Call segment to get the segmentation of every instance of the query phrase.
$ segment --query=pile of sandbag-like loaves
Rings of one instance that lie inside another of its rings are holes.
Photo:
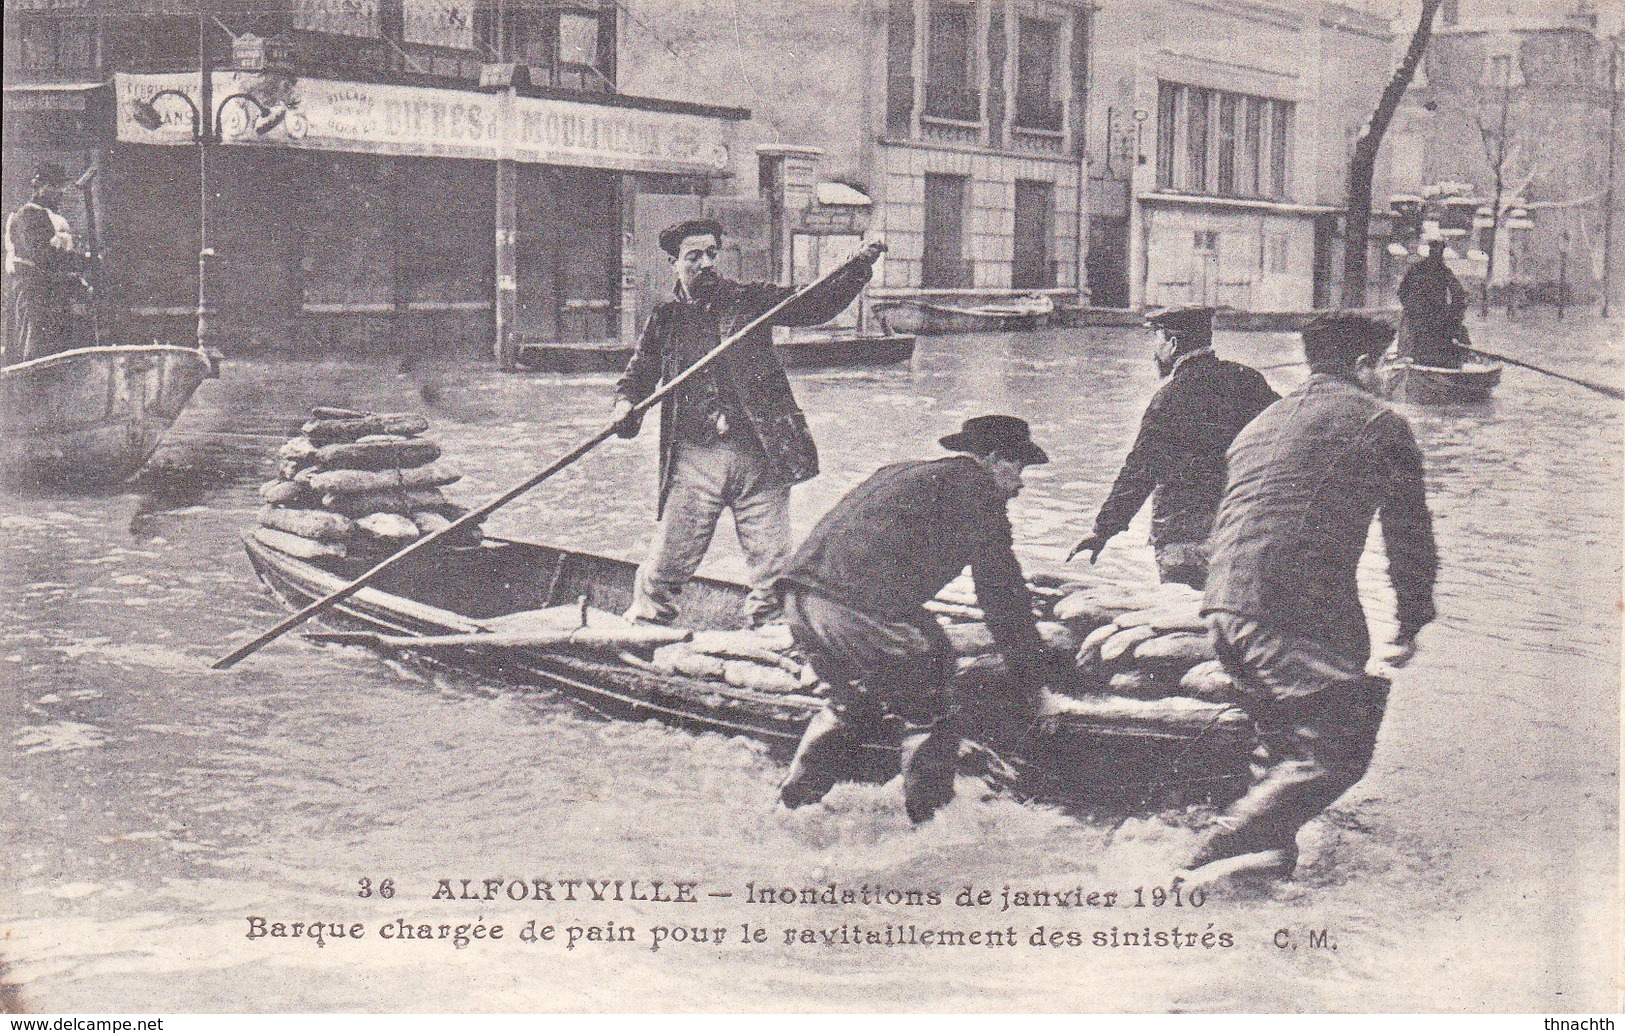
[[[434,441],[421,436],[428,428],[427,420],[415,414],[380,414],[317,406],[299,434],[279,448],[277,478],[260,486],[264,503],[254,535],[263,544],[306,560],[337,559],[356,556],[380,558],[446,526],[467,511],[446,498],[441,489],[462,475],[440,460],[441,450]],[[477,545],[483,536],[473,523],[459,529],[446,544]]]
[[[1049,648],[1075,658],[1077,681],[1065,691],[1130,697],[1148,700],[1179,696],[1214,702],[1229,701],[1236,687],[1217,660],[1201,613],[1202,593],[1183,585],[1133,586],[1101,579],[1064,582],[1055,587],[1034,586],[1034,595],[1050,619],[1038,621],[1039,634]],[[943,626],[957,653],[966,658],[979,658],[995,649],[991,634],[981,621],[956,620]],[[945,614],[944,620],[980,615],[952,584],[938,598],[949,605],[927,604]]]

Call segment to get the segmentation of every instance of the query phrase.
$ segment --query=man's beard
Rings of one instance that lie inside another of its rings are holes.
[[[716,291],[720,283],[720,278],[713,272],[707,270],[696,273],[690,282],[687,291],[691,299],[698,301],[708,300]]]

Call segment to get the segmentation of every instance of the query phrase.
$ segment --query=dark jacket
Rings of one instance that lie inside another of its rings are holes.
[[[748,426],[735,432],[755,434],[776,477],[786,484],[799,483],[818,474],[817,450],[772,344],[770,325],[763,325],[721,355],[712,366],[678,390],[725,392],[729,408],[743,415]],[[697,303],[675,297],[653,311],[626,370],[616,386],[618,396],[637,404],[751,320],[793,293],[793,289],[765,283],[741,284],[723,279],[709,301]],[[856,261],[777,314],[771,325],[804,326],[828,322],[851,303],[871,277],[870,265]],[[663,511],[671,486],[671,470],[678,440],[674,425],[675,407],[669,398],[661,403],[660,466],[657,515]]]
[[[1467,295],[1462,285],[1441,259],[1430,256],[1407,269],[1396,290],[1402,309],[1401,325],[1398,335],[1398,352],[1424,365],[1455,367],[1462,365],[1462,354],[1453,342],[1466,337],[1461,323],[1467,304]]]
[[[1315,373],[1302,388],[1268,408],[1238,435],[1229,452],[1229,483],[1208,544],[1211,557],[1203,610],[1226,610],[1313,639],[1360,665],[1370,658],[1370,638],[1357,592],[1356,571],[1373,515],[1379,514],[1401,631],[1414,632],[1434,617],[1433,588],[1438,560],[1425,495],[1421,455],[1406,419],[1345,379]]]
[[[1095,522],[1094,533],[1106,539],[1124,530],[1149,496],[1153,496],[1152,544],[1199,543],[1207,538],[1225,486],[1226,451],[1238,432],[1278,397],[1260,373],[1250,367],[1219,359],[1207,350],[1182,359],[1152,399],[1142,419],[1139,434]]]
[[[821,519],[789,563],[780,580],[881,618],[931,622],[922,606],[969,564],[986,623],[1012,672],[1032,684],[1045,681],[1029,591],[1012,547],[1012,531],[1006,510],[1007,500],[989,472],[968,456],[958,455],[937,460],[904,462],[882,468],[848,494]]]

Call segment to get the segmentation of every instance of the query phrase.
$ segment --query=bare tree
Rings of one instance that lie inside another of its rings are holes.
[[[1368,271],[1367,254],[1374,173],[1382,140],[1431,40],[1434,19],[1442,0],[1423,0],[1419,21],[1403,59],[1386,86],[1370,119],[1356,140],[1350,164],[1345,228],[1344,267],[1341,299],[1343,307],[1359,307],[1364,305]]]
[[[1506,172],[1511,150],[1508,137],[1508,120],[1511,103],[1511,57],[1497,60],[1502,65],[1503,79],[1499,104],[1498,128],[1492,130],[1484,121],[1481,110],[1475,107],[1473,114],[1475,123],[1493,179],[1493,196],[1490,207],[1489,245],[1479,307],[1479,318],[1487,318],[1490,290],[1494,275],[1498,238],[1502,214],[1503,199],[1506,195]]]

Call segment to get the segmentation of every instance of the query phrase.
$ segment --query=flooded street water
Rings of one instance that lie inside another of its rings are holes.
[[[1622,407],[1575,386],[1509,367],[1492,405],[1409,412],[1424,452],[1441,559],[1438,613],[1415,663],[1398,677],[1370,774],[1304,834],[1299,878],[1251,899],[1126,908],[1134,889],[1164,886],[1194,836],[1176,814],[1143,815],[1119,826],[977,795],[973,781],[932,824],[910,828],[897,786],[839,786],[825,805],[790,813],[774,805],[780,765],[747,741],[587,718],[565,700],[423,673],[354,648],[316,648],[291,634],[225,673],[207,664],[285,615],[253,575],[240,546],[277,450],[314,404],[420,412],[465,478],[447,493],[471,506],[522,479],[604,423],[614,378],[499,373],[490,368],[408,370],[380,361],[233,361],[201,390],[139,482],[102,495],[0,494],[0,893],[1,979],[9,1006],[48,1011],[437,1011],[799,1009],[1581,1011],[1616,1008]],[[792,496],[797,537],[845,491],[886,461],[937,455],[936,439],[980,411],[1022,414],[1052,458],[1012,506],[1018,551],[1028,569],[1056,569],[1070,544],[1087,532],[1157,381],[1142,333],[1105,328],[924,339],[907,367],[793,374],[826,470]],[[652,535],[656,455],[653,422],[635,442],[612,441],[489,520],[487,531],[639,560]],[[1622,324],[1529,322],[1473,328],[1480,345],[1606,383],[1621,382]],[[608,880],[699,881],[699,903],[432,899],[439,880]],[[1016,931],[1019,947],[863,947],[785,941],[786,929],[908,926]],[[748,886],[938,890],[942,904],[777,905],[747,904]],[[1004,886],[1118,892],[1118,907],[998,909]],[[1267,368],[1299,357],[1295,334],[1220,334],[1219,354]],[[1230,934],[1187,949],[1095,947],[1094,931],[1173,929]],[[363,925],[364,938],[250,939],[248,918]],[[406,923],[503,925],[502,940],[382,939],[380,926]],[[1154,579],[1145,514],[1101,556],[1101,565]],[[1377,556],[1364,577],[1377,636],[1393,613]],[[651,944],[653,926],[724,928],[723,942]],[[744,570],[726,525],[704,572],[737,579]],[[1284,393],[1306,374],[1284,364],[1265,374]],[[993,890],[991,907],[958,906],[964,886]],[[518,936],[532,918],[556,938],[528,944]],[[632,943],[593,938],[607,926],[634,928]],[[1081,946],[1047,945],[1054,931],[1081,931]],[[766,929],[766,942],[741,943],[742,923]]]

